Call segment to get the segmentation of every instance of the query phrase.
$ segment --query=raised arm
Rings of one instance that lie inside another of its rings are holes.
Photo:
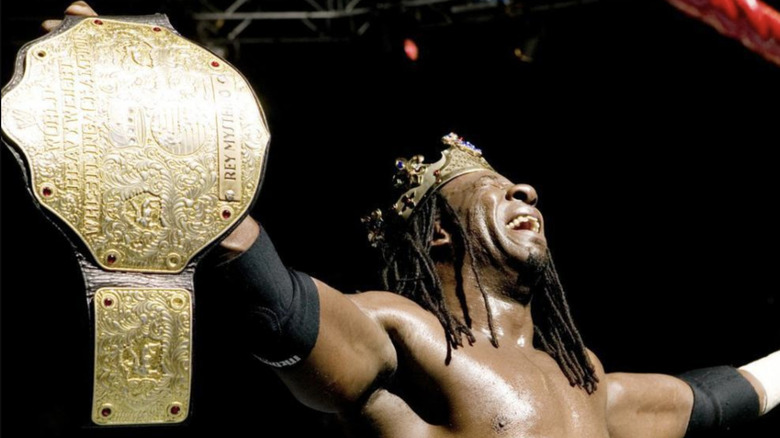
[[[689,372],[678,377],[656,374],[607,373],[608,400],[607,405],[607,421],[611,438],[680,438],[693,431],[724,427],[765,414],[780,402],[780,351],[743,367],[738,370],[730,367],[717,367]]]
[[[328,412],[344,411],[362,402],[382,381],[394,371],[397,363],[396,353],[388,335],[378,322],[361,310],[349,297],[322,283],[298,272],[290,270],[283,265],[266,234],[249,216],[221,245],[230,259],[217,268],[217,275],[222,275],[233,293],[242,294],[250,303],[252,310],[250,324],[251,336],[257,340],[255,354],[262,361],[272,366],[294,395],[303,403],[315,409]]]

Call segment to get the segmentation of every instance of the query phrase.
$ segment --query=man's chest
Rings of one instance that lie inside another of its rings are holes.
[[[495,349],[492,356],[467,355],[455,356],[446,370],[441,370],[441,391],[447,400],[455,422],[466,428],[474,426],[507,436],[543,436],[547,437],[558,436],[597,437],[606,436],[605,405],[604,391],[589,394],[579,387],[572,387],[556,362],[545,354],[533,352],[529,355],[519,353],[511,354],[499,354]]]
[[[542,352],[524,352],[489,347],[483,351],[479,346],[467,346],[452,352],[452,361],[447,364],[442,360],[433,360],[428,351],[418,354],[413,351],[404,351],[395,380],[378,403],[363,412],[370,413],[375,425],[408,417],[411,425],[418,419],[435,426],[442,436],[507,437],[564,437],[603,438],[608,436],[605,417],[605,390],[598,390],[590,395],[578,387],[572,387],[556,362]]]

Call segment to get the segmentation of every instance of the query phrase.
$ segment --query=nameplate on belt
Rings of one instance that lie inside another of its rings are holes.
[[[198,260],[246,216],[260,186],[270,134],[259,101],[243,76],[220,57],[179,35],[163,15],[132,17],[66,17],[61,26],[45,36],[24,46],[18,54],[14,76],[2,93],[2,137],[19,161],[36,205],[70,237],[85,278],[87,299],[94,322],[94,365],[92,421],[100,426],[183,422],[189,413],[193,356],[193,275]]]

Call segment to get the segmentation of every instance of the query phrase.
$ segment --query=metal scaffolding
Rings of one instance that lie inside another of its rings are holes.
[[[192,18],[197,22],[198,36],[203,43],[213,47],[241,44],[311,42],[334,42],[347,41],[362,37],[377,23],[402,22],[405,26],[421,28],[452,25],[458,23],[486,21],[501,16],[515,16],[546,12],[592,4],[601,0],[369,0],[232,0],[228,1],[210,0],[200,0],[200,10],[192,12]]]

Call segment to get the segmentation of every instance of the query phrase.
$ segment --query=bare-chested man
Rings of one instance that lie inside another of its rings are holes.
[[[369,220],[370,236],[388,262],[383,275],[389,291],[345,295],[281,264],[265,231],[249,217],[221,245],[227,259],[220,268],[226,283],[253,302],[251,322],[258,340],[256,356],[273,367],[299,401],[321,411],[338,413],[356,436],[395,437],[514,437],[647,438],[682,437],[689,430],[723,426],[766,413],[780,402],[780,352],[737,370],[725,367],[696,372],[680,378],[662,375],[605,373],[597,357],[585,348],[571,319],[547,249],[543,217],[536,207],[538,196],[531,186],[514,183],[492,170],[472,144],[448,135],[443,161],[427,165],[420,160],[399,160],[397,182],[403,194],[393,208]],[[68,8],[71,14],[95,14],[85,3],[77,3]]]
[[[398,162],[400,183],[407,191],[392,210],[400,217],[371,227],[371,238],[384,249],[387,266],[384,273],[388,287],[415,300],[391,292],[368,292],[348,297],[315,280],[314,300],[319,300],[319,333],[307,358],[297,362],[307,351],[290,349],[282,356],[279,348],[260,347],[267,363],[278,367],[278,373],[299,401],[321,411],[338,412],[360,436],[397,437],[597,437],[656,438],[685,436],[691,422],[694,429],[726,425],[731,421],[761,414],[779,402],[775,394],[768,403],[764,385],[777,387],[780,352],[761,362],[764,371],[761,382],[746,370],[711,370],[681,379],[665,375],[605,373],[597,357],[585,349],[571,321],[546,245],[544,221],[536,206],[537,194],[530,185],[513,183],[490,168],[469,144],[451,135],[443,139],[450,146],[441,162],[427,165],[414,160]],[[260,254],[255,245],[273,249],[256,223],[250,219],[223,243],[223,247]],[[246,280],[238,273],[248,273],[249,281],[273,288],[270,281],[256,278],[253,269],[273,270],[259,265],[277,262],[263,252],[263,256],[237,257],[224,275],[237,285]],[[281,330],[258,329],[268,337],[279,336],[300,339],[301,335],[279,323]],[[290,312],[302,293],[280,294],[294,303],[280,312]],[[266,302],[257,306],[264,310],[273,305]],[[727,413],[727,404],[741,413]],[[699,399],[695,410],[693,386]],[[707,399],[709,393],[718,393],[714,400]],[[287,363],[279,357],[293,357]]]

